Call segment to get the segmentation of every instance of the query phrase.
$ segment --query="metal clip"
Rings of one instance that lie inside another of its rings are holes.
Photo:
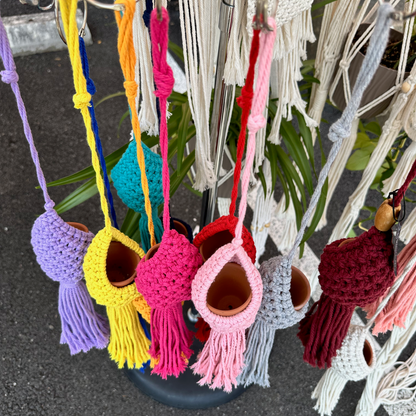
[[[126,7],[122,4],[113,4],[103,3],[96,0],[87,0],[90,4],[98,8],[115,11],[123,12],[125,8]]]
[[[54,0],[55,7],[54,9],[55,17],[55,21],[58,32],[62,40],[65,44],[67,44],[65,36],[62,30],[60,22],[59,7],[59,0]],[[79,36],[84,36],[85,34],[85,28],[87,24],[87,0],[83,0],[84,4],[84,9],[83,22],[81,27],[79,31]]]
[[[256,4],[256,14],[255,21],[253,24],[254,29],[258,30],[265,29],[269,31],[273,31],[273,28],[268,25],[268,1],[266,0],[258,0]]]
[[[403,12],[399,11],[395,11],[391,13],[390,18],[393,20],[397,22],[402,22],[405,20],[410,19],[416,16],[416,11],[412,12],[413,13],[406,14]],[[381,5],[385,3],[383,0],[378,0],[379,4]]]

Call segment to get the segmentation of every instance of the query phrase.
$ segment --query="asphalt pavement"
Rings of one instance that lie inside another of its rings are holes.
[[[47,278],[38,265],[30,243],[30,232],[34,221],[43,211],[42,193],[35,189],[37,181],[13,95],[8,85],[0,83],[0,135],[1,151],[0,174],[0,261],[1,267],[0,290],[1,377],[0,394],[0,414],[6,416],[76,416],[128,415],[154,416],[171,414],[184,415],[290,415],[297,416],[316,415],[310,395],[324,372],[306,365],[302,360],[302,346],[296,335],[297,327],[278,331],[270,364],[271,388],[252,387],[236,400],[218,408],[197,411],[173,409],[154,401],[136,389],[110,359],[106,350],[96,350],[71,356],[67,346],[59,344],[61,328],[58,312],[58,284]],[[72,96],[74,92],[67,50],[16,58],[20,86],[45,176],[50,181],[72,174],[90,164],[90,153],[85,138],[85,131],[79,111],[73,108]],[[111,12],[90,8],[88,20],[94,43],[88,50],[91,74],[97,88],[96,100],[122,90],[123,79],[119,65],[116,44],[117,28]],[[112,152],[128,140],[130,129],[128,121],[123,123],[119,138],[116,133],[119,120],[128,107],[124,96],[105,102],[96,109],[105,154]],[[349,196],[359,182],[360,174],[346,171],[333,199],[326,228],[312,237],[310,243],[315,254],[319,256]],[[201,199],[181,185],[171,203],[172,214],[182,218],[194,227],[199,223]],[[63,215],[65,221],[81,222],[95,233],[104,226],[97,196]],[[365,382],[347,384],[335,412],[337,416],[352,415]],[[15,0],[2,0],[0,4],[3,16],[30,13],[33,9],[21,5]],[[178,13],[172,1],[171,8],[172,23],[170,33],[172,39],[180,43]],[[50,188],[51,197],[58,203],[78,185]],[[340,113],[329,106],[323,116],[328,120],[335,120]],[[269,238],[265,258],[276,255],[277,249]],[[117,215],[122,218],[127,210],[116,196]],[[367,201],[373,205],[381,204],[381,196],[373,192]],[[414,338],[401,357],[407,359],[416,347]],[[331,144],[325,139],[328,126],[323,126],[324,147],[327,153]],[[377,416],[387,415],[384,409],[379,409]],[[282,194],[277,187],[276,199]],[[250,224],[252,212],[245,223]]]

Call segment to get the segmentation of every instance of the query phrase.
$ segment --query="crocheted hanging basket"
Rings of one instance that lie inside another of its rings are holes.
[[[268,364],[274,341],[276,329],[284,329],[298,323],[305,315],[307,311],[311,290],[308,280],[301,271],[291,265],[291,261],[286,257],[279,256],[262,263],[259,270],[263,284],[263,299],[254,324],[249,329],[247,337],[247,351],[245,357],[246,365],[239,380],[240,384],[247,386],[254,383],[264,387],[270,387],[268,371]]]
[[[165,380],[169,374],[177,377],[186,369],[189,359],[193,352],[190,348],[192,343],[193,333],[187,329],[183,316],[181,302],[191,299],[191,284],[202,263],[202,259],[196,247],[191,244],[185,236],[180,234],[175,230],[165,231],[161,242],[156,251],[153,247],[146,257],[141,260],[137,267],[137,274],[136,281],[137,289],[141,292],[151,308],[151,330],[152,344],[149,352],[155,363],[152,373],[158,374]]]
[[[108,322],[100,315],[96,313],[84,283],[82,280],[84,276],[82,266],[86,252],[94,236],[91,232],[86,232],[67,223],[60,217],[54,209],[50,209],[36,219],[32,229],[31,242],[39,265],[49,278],[60,283],[59,296],[59,309],[62,327],[61,343],[69,345],[71,354],[77,353],[82,350],[86,352],[92,347],[105,348],[108,343],[109,333]]]
[[[105,305],[110,323],[111,335],[108,350],[112,359],[117,362],[119,369],[127,363],[128,368],[140,367],[150,359],[147,351],[151,343],[147,338],[140,323],[136,309],[133,303],[140,296],[134,283],[123,287],[116,287],[110,282],[107,271],[107,263],[110,246],[112,241],[118,241],[142,258],[145,254],[138,244],[113,227],[110,232],[106,229],[100,230],[91,243],[84,260],[84,270],[88,291],[98,304]]]
[[[392,69],[380,64],[372,80],[366,89],[359,107],[363,107],[381,96],[389,90],[395,85],[397,77],[397,69]],[[351,83],[351,89],[353,88],[357,77],[365,56],[361,51],[358,51],[351,63],[348,69],[348,76]],[[343,76],[341,76],[335,88],[331,98],[340,110],[343,111],[347,104],[345,98]],[[360,118],[367,119],[375,117],[382,113],[390,104],[393,99],[394,95],[391,95],[364,113]],[[399,42],[403,40],[403,34],[391,28],[390,31],[390,42]],[[360,38],[369,27],[371,23],[364,23],[359,26],[357,34]],[[409,71],[404,74],[404,80],[410,75]]]
[[[394,281],[392,231],[382,232],[373,226],[370,230],[362,234],[346,244],[341,244],[349,239],[337,240],[326,246],[321,257],[319,268],[320,275],[319,279],[323,292],[319,301],[315,303],[300,324],[300,329],[298,336],[305,347],[304,360],[314,366],[322,368],[326,365],[330,368],[332,359],[340,347],[347,333],[349,325],[355,306],[364,307],[379,298]],[[323,330],[324,322],[327,328],[324,335]]]
[[[348,381],[358,381],[367,377],[376,368],[376,358],[374,341],[367,328],[362,326],[351,325],[341,347],[332,361],[332,367],[325,372],[312,394],[312,398],[317,400],[315,408],[320,414],[325,414],[330,415],[334,409],[345,386]]]
[[[230,243],[235,236],[235,230],[238,220],[238,218],[232,215],[227,215],[219,218],[212,223],[205,226],[195,237],[193,243],[199,249],[208,240],[209,249],[206,251],[207,253],[206,259],[215,253],[216,249],[227,243]],[[256,248],[252,237],[247,228],[243,226],[242,238],[243,242],[242,246],[254,264],[255,263],[256,257]]]
[[[141,183],[141,172],[137,160],[137,147],[136,142],[134,139],[130,144],[118,163],[111,172],[111,177],[119,196],[125,204],[136,212],[145,213],[145,201]],[[157,208],[163,201],[162,170],[162,160],[159,154],[153,152],[142,142],[142,146],[145,158],[146,173],[148,181],[150,200],[153,208]]]
[[[212,389],[221,388],[230,393],[233,385],[237,387],[237,378],[244,367],[243,356],[245,349],[245,331],[254,321],[261,302],[263,288],[260,275],[258,271],[242,246],[231,243],[217,249],[216,253],[205,262],[198,272],[192,284],[192,299],[196,308],[206,322],[211,328],[209,338],[199,356],[197,361],[192,367],[195,374],[201,375],[200,385],[209,384]],[[215,280],[227,263],[238,263],[244,270],[250,286],[252,295],[251,300],[243,311],[232,316],[223,316],[216,314],[208,307],[207,302],[210,289]]]

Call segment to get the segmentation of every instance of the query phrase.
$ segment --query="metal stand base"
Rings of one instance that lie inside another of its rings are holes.
[[[212,407],[217,407],[233,400],[241,395],[246,389],[240,385],[229,394],[221,390],[212,390],[207,386],[200,386],[196,383],[202,378],[193,374],[192,370],[188,367],[186,371],[177,378],[173,377],[168,377],[167,381],[156,375],[150,375],[151,369],[147,368],[144,373],[137,370],[132,370],[125,367],[124,371],[129,380],[143,393],[155,400],[161,403],[172,407],[186,409],[206,409]],[[192,347],[195,352],[190,360],[190,366],[196,361],[197,355],[202,349],[203,345],[195,339]],[[187,317],[187,312],[192,303],[186,301],[183,308],[185,321],[189,329],[195,331],[194,327]]]

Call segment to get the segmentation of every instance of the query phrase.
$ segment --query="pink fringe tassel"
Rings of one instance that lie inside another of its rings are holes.
[[[171,375],[177,377],[186,369],[189,359],[194,352],[190,349],[193,339],[193,332],[188,330],[184,321],[181,304],[179,303],[172,308],[152,309],[151,314],[151,334],[152,342],[149,354],[157,363],[152,371],[152,374],[158,374],[164,379]]]
[[[231,333],[220,333],[212,329],[211,330],[210,336],[198,358],[197,362],[191,367],[195,373],[204,377],[197,384],[202,385],[209,384],[211,389],[222,388],[229,394],[232,390],[232,385],[237,386],[237,378],[242,371],[244,364],[243,354],[245,350],[245,331],[241,330]]]
[[[397,291],[391,298],[381,313],[377,317],[372,332],[375,336],[379,333],[384,333],[392,329],[394,325],[404,328],[405,323],[408,313],[411,311],[416,300],[416,264],[409,272]],[[404,248],[400,253],[398,257],[398,272],[396,280],[401,276],[407,264],[415,254],[416,250],[416,234],[409,243]],[[389,291],[387,290],[384,296],[380,298],[375,302],[364,309],[367,311],[367,319],[370,319],[374,314],[378,306]]]

